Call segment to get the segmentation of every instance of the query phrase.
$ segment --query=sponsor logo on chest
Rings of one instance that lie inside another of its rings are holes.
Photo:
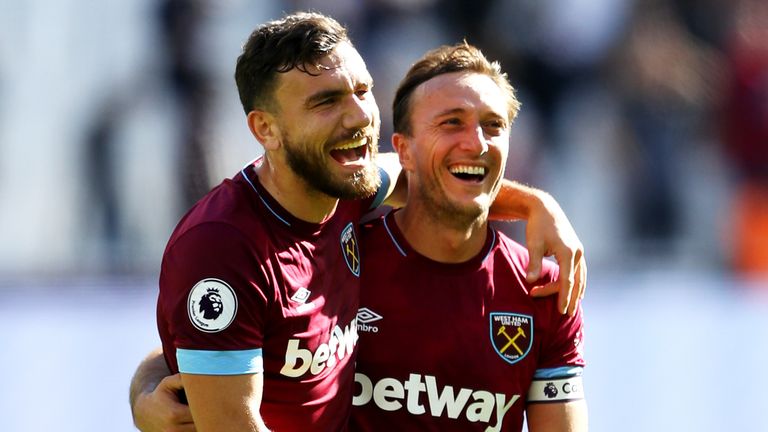
[[[463,388],[456,389],[449,385],[439,387],[435,376],[410,373],[408,380],[402,382],[395,378],[383,378],[375,383],[364,373],[355,373],[355,382],[360,385],[361,391],[353,397],[353,406],[363,406],[372,402],[380,409],[386,411],[395,411],[405,408],[410,414],[419,415],[427,413],[434,417],[447,417],[453,419],[463,418],[470,422],[490,423],[493,418],[495,424],[487,426],[486,431],[497,431],[501,429],[505,415],[521,396],[517,394],[509,396],[502,393],[493,393],[488,391]]]
[[[356,320],[354,318],[348,325],[343,328],[338,325],[331,331],[328,340],[317,347],[314,352],[306,348],[300,348],[301,339],[293,338],[289,339],[287,345],[284,364],[280,371],[282,375],[294,378],[301,377],[308,372],[313,375],[317,375],[325,370],[334,366],[346,357],[352,355],[358,339]]]

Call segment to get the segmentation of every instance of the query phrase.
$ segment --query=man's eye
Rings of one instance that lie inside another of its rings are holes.
[[[484,128],[487,132],[495,134],[499,134],[506,126],[503,121],[491,121],[484,124]]]
[[[461,120],[457,118],[450,118],[441,122],[441,125],[456,126],[461,125]]]
[[[365,88],[367,89],[360,89],[355,92],[355,95],[359,97],[359,98],[363,98],[369,93],[369,89]]]
[[[332,97],[327,98],[316,101],[316,103],[311,107],[316,108],[322,108],[331,106],[335,103],[337,99]]]

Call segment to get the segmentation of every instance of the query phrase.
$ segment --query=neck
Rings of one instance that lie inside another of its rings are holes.
[[[325,222],[334,212],[339,199],[327,195],[315,189],[294,172],[291,168],[277,160],[270,155],[265,154],[261,163],[256,170],[260,183],[281,206],[295,217],[302,220],[313,223]]]
[[[397,224],[405,239],[415,251],[437,262],[450,263],[461,263],[471,259],[481,252],[487,238],[487,218],[477,218],[467,223],[459,223],[455,220],[447,220],[417,205],[408,204],[394,215]]]

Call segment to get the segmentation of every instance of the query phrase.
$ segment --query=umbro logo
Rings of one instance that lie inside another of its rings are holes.
[[[372,322],[377,321],[383,318],[382,316],[371,310],[366,307],[358,309],[357,318],[357,323],[363,323],[367,324]]]
[[[307,301],[311,294],[311,291],[303,287],[300,287],[294,294],[290,299],[295,302],[300,304],[304,304]]]
[[[358,332],[365,332],[378,333],[379,328],[368,324],[383,319],[383,317],[377,313],[367,307],[363,307],[358,310],[357,317],[357,328]]]

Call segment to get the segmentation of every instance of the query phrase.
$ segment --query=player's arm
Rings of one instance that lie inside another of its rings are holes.
[[[582,371],[582,366],[564,366],[562,367],[538,369],[528,392],[526,414],[529,432],[586,432],[588,428],[587,405],[583,388]],[[570,354],[562,354],[568,356],[573,355],[573,349]],[[581,353],[577,353],[579,359]]]
[[[527,280],[534,283],[541,275],[542,260],[546,256],[554,256],[559,266],[559,275],[557,280],[541,287],[537,287],[530,293],[534,296],[544,296],[558,293],[558,307],[560,312],[573,316],[576,312],[579,301],[583,297],[586,284],[587,268],[583,246],[567,217],[555,199],[546,192],[504,179],[500,191],[491,207],[490,218],[497,220],[508,220],[523,219],[527,221],[526,232],[526,245],[530,258],[527,270]]]
[[[538,288],[531,291],[532,296],[544,296],[558,293],[558,305],[560,312],[574,315],[579,301],[583,296],[586,284],[587,267],[582,244],[565,214],[555,199],[545,192],[503,178],[501,189],[490,209],[490,218],[497,220],[526,220],[526,244],[530,257],[527,273],[528,282],[534,282],[540,277],[542,261],[545,256],[554,256],[560,267],[559,280]],[[377,164],[381,172],[382,184],[374,205],[381,203],[394,207],[401,207],[405,204],[407,196],[407,174],[402,170],[398,153],[382,153],[377,156]]]
[[[250,432],[266,430],[259,411],[263,384],[262,337],[267,311],[267,294],[260,288],[267,285],[253,269],[259,266],[252,243],[237,228],[225,223],[211,222],[196,226],[175,239],[164,255],[160,279],[160,292],[158,298],[158,324],[161,337],[167,346],[175,345],[175,353],[165,353],[169,360],[175,359],[197,432],[233,431]],[[214,310],[208,294],[214,295],[218,306]]]
[[[586,432],[588,427],[587,405],[585,395],[583,375],[585,364],[583,356],[584,343],[583,311],[580,305],[574,316],[564,316],[551,311],[552,298],[535,299],[536,314],[540,319],[540,350],[537,357],[537,366],[526,399],[526,415],[530,432]],[[547,264],[544,269],[551,279],[555,270],[551,264]]]
[[[162,354],[159,348],[150,353],[139,366],[131,382],[130,389],[130,404],[135,426],[142,432],[195,432],[195,428],[189,407],[179,401],[179,392],[182,388],[180,375],[171,375]]]
[[[259,413],[263,386],[263,373],[232,375],[203,375],[182,373],[181,378],[198,432],[224,432],[233,431],[252,432],[268,430]]]
[[[530,404],[526,411],[528,428],[529,432],[586,432],[588,429],[588,418],[586,401],[582,399],[577,401],[558,403],[548,403]]]

